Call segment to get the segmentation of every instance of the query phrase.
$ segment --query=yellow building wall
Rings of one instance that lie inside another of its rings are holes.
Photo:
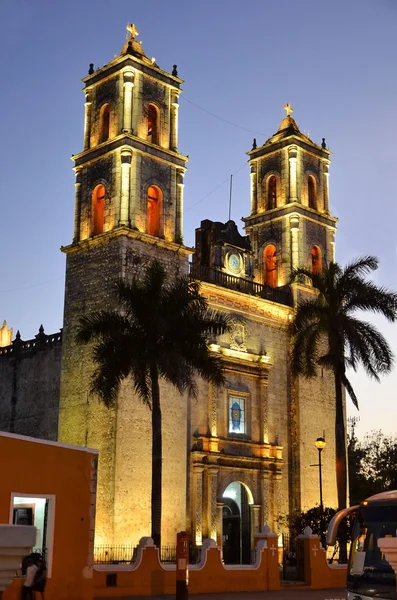
[[[12,494],[27,497],[45,496],[52,499],[52,505],[49,511],[48,531],[51,531],[51,511],[53,511],[53,542],[48,538],[49,548],[53,547],[52,556],[52,563],[45,593],[47,600],[92,600],[92,558],[95,512],[96,472],[97,451],[85,448],[70,447],[54,442],[45,442],[41,440],[0,432],[0,523],[12,523]],[[3,600],[19,600],[22,580],[14,582],[4,593]]]

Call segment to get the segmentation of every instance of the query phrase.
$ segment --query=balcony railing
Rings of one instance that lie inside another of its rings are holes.
[[[240,292],[260,297],[283,305],[292,306],[292,295],[289,287],[285,286],[276,288],[269,287],[246,279],[230,275],[224,272],[202,265],[190,263],[190,278],[213,284]]]

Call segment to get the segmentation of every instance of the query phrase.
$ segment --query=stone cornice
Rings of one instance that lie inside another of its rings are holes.
[[[272,210],[246,217],[242,217],[242,221],[246,224],[246,227],[253,227],[262,225],[264,223],[276,220],[294,214],[316,223],[320,223],[335,230],[338,218],[332,216],[325,213],[320,213],[315,210],[305,206],[298,202],[293,202]]]
[[[283,453],[283,446],[262,443],[243,438],[239,439],[220,437],[213,437],[202,435],[198,435],[194,440],[194,448],[190,452],[193,465],[199,465],[203,464],[212,465],[229,468],[242,468],[269,469],[274,465],[277,470],[281,469],[285,462],[282,457]]]
[[[193,253],[194,249],[169,241],[159,238],[125,227],[118,227],[110,231],[66,246],[61,246],[61,251],[67,254],[72,254],[90,248],[106,244],[111,240],[122,236],[141,241],[149,245],[164,248],[181,255],[187,257]]]
[[[299,282],[293,282],[295,283],[291,283],[291,289],[294,291],[292,292],[297,291],[301,292],[305,294],[309,294],[314,296],[318,296],[319,292],[318,290],[311,285],[306,284]]]
[[[142,154],[148,155],[178,168],[186,169],[185,164],[190,158],[178,153],[143,140],[129,133],[122,133],[116,137],[103,143],[72,156],[70,157],[75,163],[76,168],[83,166],[90,162],[103,157],[112,152],[121,148],[129,147],[133,150],[140,152]]]
[[[255,318],[272,326],[288,328],[290,322],[293,314],[293,308],[258,297],[215,285],[215,284],[200,281],[201,291],[213,308],[222,309],[235,313],[241,313],[241,315],[251,318]]]
[[[88,89],[108,77],[117,73],[126,66],[129,66],[145,74],[150,75],[161,81],[165,84],[176,89],[180,89],[180,86],[184,81],[178,77],[174,76],[167,72],[152,64],[148,64],[149,59],[143,60],[134,55],[126,54],[116,58],[109,63],[93,73],[85,77],[81,81],[86,84],[84,90]]]
[[[295,133],[280,139],[272,139],[277,137],[277,134],[274,136],[265,142],[265,144],[246,153],[250,157],[250,161],[261,158],[281,149],[292,145],[296,145],[300,147],[317,158],[321,157],[328,160],[332,152],[320,146],[308,139],[304,139]]]
[[[248,375],[252,375],[256,377],[260,376],[262,379],[267,380],[269,372],[272,366],[270,359],[267,355],[259,355],[247,352],[239,351],[235,350],[215,344],[210,344],[209,348],[212,354],[216,356],[221,356],[223,364],[225,365],[224,370],[228,372],[240,373]]]

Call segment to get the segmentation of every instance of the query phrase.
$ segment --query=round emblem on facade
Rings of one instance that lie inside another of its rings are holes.
[[[240,274],[242,270],[243,263],[242,258],[240,254],[236,252],[230,252],[227,256],[226,267],[227,265],[228,270],[235,274]]]

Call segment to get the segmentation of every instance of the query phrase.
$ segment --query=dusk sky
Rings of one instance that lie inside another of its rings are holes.
[[[323,136],[333,153],[330,174],[330,212],[339,218],[336,246],[337,261],[344,263],[362,254],[374,254],[381,260],[376,282],[397,289],[396,251],[397,77],[396,60],[397,0],[225,0],[154,0],[150,2],[90,0],[0,0],[0,53],[2,60],[0,127],[1,202],[0,321],[5,320],[26,339],[35,336],[41,323],[50,334],[62,327],[65,259],[59,248],[73,240],[74,178],[70,156],[82,151],[84,107],[81,78],[85,76],[92,61],[99,68],[119,54],[125,40],[127,22],[135,22],[147,56],[154,56],[160,67],[171,72],[174,63],[185,82],[180,103],[179,151],[190,156],[185,183],[185,245],[194,245],[194,230],[202,219],[228,220],[229,175],[234,173],[232,217],[242,228],[241,217],[249,214],[249,174],[246,152],[251,149],[253,136],[260,145],[276,131],[284,113],[283,104],[291,102],[299,128],[318,144]],[[397,368],[379,384],[370,381],[362,372],[351,376],[361,406],[359,434],[380,427],[386,432],[395,431],[397,374]],[[383,330],[397,354],[397,326],[370,317]],[[358,414],[348,401],[349,415]]]

